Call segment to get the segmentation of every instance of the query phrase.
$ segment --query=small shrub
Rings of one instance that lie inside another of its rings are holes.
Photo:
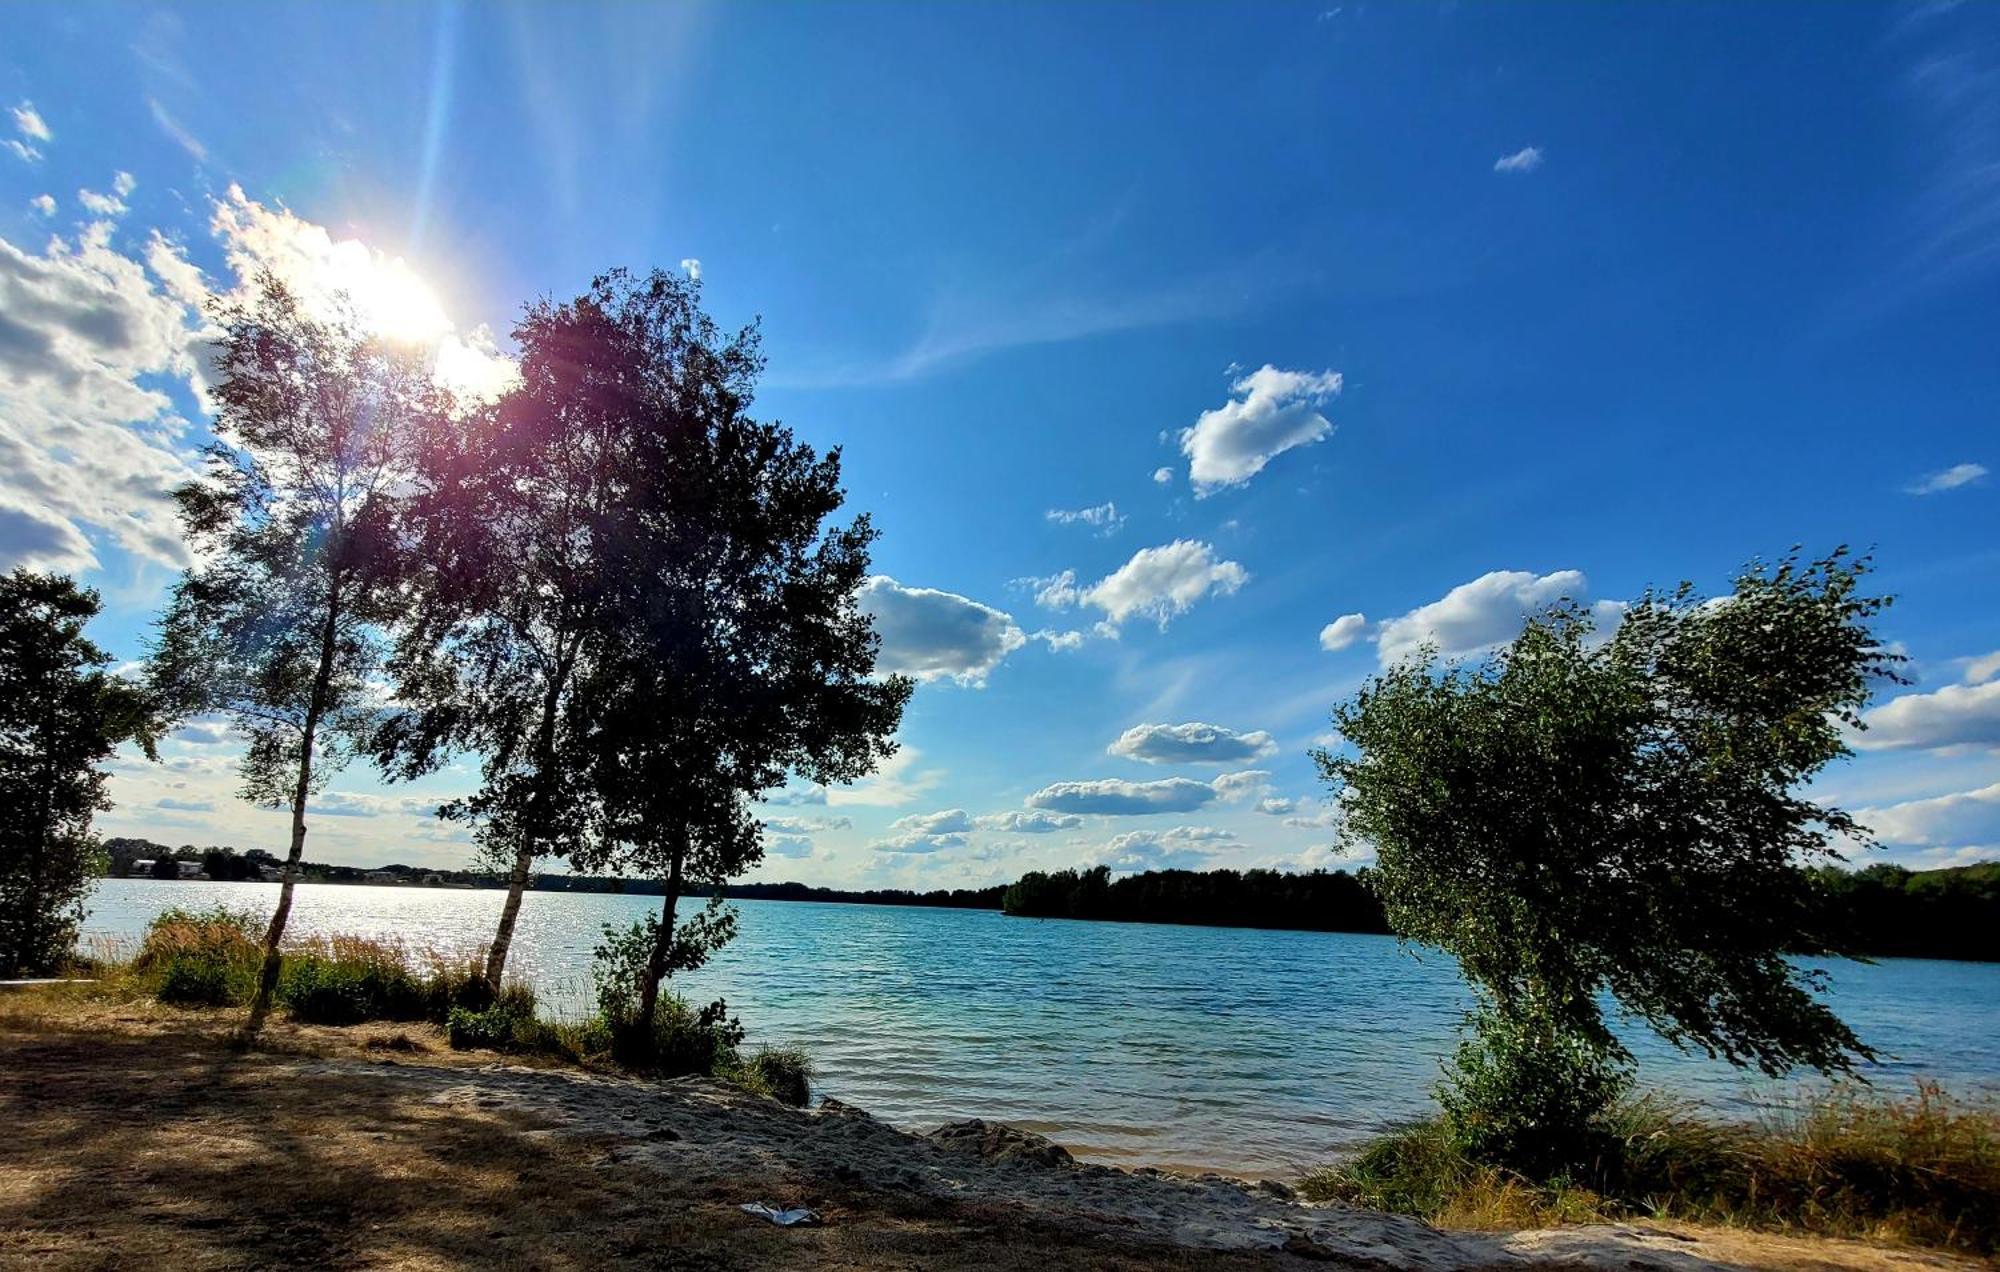
[[[1458,1152],[1475,1161],[1515,1171],[1539,1180],[1599,1174],[1615,1147],[1602,1119],[1630,1085],[1629,1069],[1617,1051],[1531,1012],[1512,1017],[1486,1006],[1472,1015],[1470,1035],[1461,1043],[1437,1092],[1443,1122]]]
[[[810,1101],[810,1086],[813,1070],[811,1060],[803,1050],[795,1047],[783,1048],[763,1047],[727,1075],[740,1086],[756,1094],[768,1096],[795,1107],[805,1107]]]
[[[507,1005],[498,1005],[483,1010],[455,1007],[450,1010],[446,1024],[449,1045],[456,1050],[481,1049],[508,1051],[518,1049],[523,1041],[533,1041],[531,1035],[534,1024],[533,1016],[524,1017]]]
[[[400,945],[352,937],[333,937],[294,947],[286,953],[277,995],[296,1019],[319,1024],[348,1025],[370,1020],[419,1020],[429,1015],[429,996]]]
[[[232,1006],[246,1002],[254,991],[262,960],[260,936],[264,920],[254,913],[218,907],[201,911],[170,909],[159,914],[149,926],[130,970],[138,981],[162,1002],[192,1006]]]

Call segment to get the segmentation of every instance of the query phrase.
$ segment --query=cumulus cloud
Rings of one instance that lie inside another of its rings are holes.
[[[1031,634],[1030,639],[1042,641],[1051,652],[1070,652],[1080,648],[1086,639],[1083,632],[1074,630],[1059,632],[1049,629],[1043,629]]]
[[[1010,811],[980,816],[976,820],[977,827],[982,830],[1034,834],[1044,834],[1076,828],[1083,824],[1079,816],[1035,811]]]
[[[1169,544],[1140,550],[1125,564],[1093,585],[1078,587],[1074,570],[1037,581],[1036,601],[1045,607],[1062,609],[1084,604],[1102,610],[1113,628],[1136,615],[1155,619],[1163,629],[1171,618],[1184,613],[1207,594],[1232,595],[1250,578],[1247,571],[1237,562],[1218,559],[1210,544],[1189,540],[1177,540]]]
[[[1969,684],[1980,684],[1992,679],[2000,674],[2000,650],[1968,660],[1964,668],[1964,681]]]
[[[1927,848],[1968,849],[2000,852],[2000,782],[1977,789],[1857,811],[1854,816],[1864,825],[1870,828],[1884,844]]]
[[[132,174],[123,170],[115,172],[113,186],[116,194],[122,198],[130,195],[136,188],[137,182]]]
[[[691,281],[700,282],[702,278],[702,262],[697,258],[683,258],[680,263],[680,267]]]
[[[143,266],[110,248],[108,224],[99,223],[72,243],[53,238],[41,254],[30,254],[0,239],[0,509],[0,569],[32,560],[86,567],[95,563],[91,531],[139,558],[178,568],[188,560],[167,491],[193,473],[182,437],[185,425],[158,383],[178,378],[197,391],[196,331],[185,304],[158,288]]]
[[[1052,523],[1064,525],[1084,525],[1094,528],[1100,535],[1107,536],[1115,533],[1125,524],[1126,518],[1117,511],[1115,502],[1108,501],[1102,504],[1074,510],[1050,509],[1045,512],[1045,519]]]
[[[1905,488],[1906,493],[1919,496],[1933,494],[1958,488],[1969,484],[1987,475],[1988,469],[1981,464],[1966,462],[1929,474]]]
[[[1494,162],[1493,169],[1496,173],[1509,174],[1528,174],[1538,169],[1543,165],[1544,157],[1542,150],[1536,146],[1527,146],[1501,157]]]
[[[1339,373],[1286,371],[1267,365],[1232,382],[1230,402],[1201,414],[1194,425],[1180,433],[1180,449],[1189,460],[1189,477],[1198,498],[1220,489],[1246,483],[1280,453],[1322,440],[1334,426],[1316,409],[1339,392],[1343,381]]]
[[[372,818],[390,815],[404,815],[429,818],[435,815],[436,806],[433,801],[411,797],[398,797],[346,792],[325,792],[308,802],[308,813],[321,816],[351,818]]]
[[[1346,648],[1366,636],[1369,625],[1364,615],[1357,612],[1343,615],[1323,627],[1319,635],[1319,642],[1322,649],[1332,653]]]
[[[877,669],[887,673],[907,674],[922,682],[949,678],[962,685],[983,686],[989,673],[1009,654],[1026,643],[1027,638],[1009,614],[959,595],[934,589],[905,587],[888,576],[872,576],[859,591],[859,606],[872,616],[882,644]]]
[[[1032,808],[1059,813],[1094,815],[1139,815],[1193,811],[1214,801],[1218,793],[1212,784],[1183,777],[1137,783],[1116,779],[1058,782],[1031,794],[1025,802]]]
[[[1144,724],[1129,728],[1110,744],[1108,754],[1152,764],[1189,763],[1236,763],[1261,758],[1274,752],[1277,744],[1267,731],[1240,733],[1213,724],[1191,722],[1176,725]]]
[[[1269,786],[1271,773],[1261,770],[1249,770],[1221,775],[1214,779],[1212,785],[1219,797],[1225,801],[1237,801],[1261,795]]]
[[[1165,485],[1170,483],[1173,479],[1173,471],[1171,467],[1162,466],[1155,469],[1152,475],[1152,479],[1156,484]]]
[[[31,102],[24,101],[11,109],[11,116],[16,129],[21,135],[33,141],[46,143],[52,141],[53,137],[52,131]]]
[[[1259,801],[1254,810],[1262,814],[1274,816],[1284,816],[1294,813],[1298,806],[1298,801],[1288,797],[1267,797]]]
[[[764,841],[764,850],[766,854],[797,860],[811,857],[815,849],[811,840],[803,837],[779,835]]]
[[[115,195],[108,195],[85,188],[77,191],[78,202],[88,211],[98,216],[111,217],[122,216],[128,209],[127,205]]]
[[[1232,843],[1237,837],[1231,832],[1217,828],[1182,825],[1165,830],[1140,830],[1121,833],[1108,840],[1096,854],[1098,862],[1120,872],[1138,872],[1147,870],[1200,868],[1208,864],[1220,845]]]
[[[1426,642],[1434,643],[1445,656],[1472,653],[1508,641],[1518,634],[1527,617],[1564,597],[1582,601],[1589,585],[1582,571],[1564,570],[1538,576],[1528,571],[1494,571],[1454,588],[1442,598],[1383,623],[1376,639],[1381,665],[1388,666],[1416,652]],[[1614,617],[1614,609],[1601,609],[1602,617]]]
[[[1939,749],[1955,747],[2000,747],[2000,680],[1989,680],[1984,683],[1949,685],[1932,692],[1904,694],[1864,713],[1862,719],[1866,728],[1851,740],[1859,750]]]
[[[57,211],[57,202],[51,195],[44,193],[29,200],[29,206],[44,217],[52,217]]]

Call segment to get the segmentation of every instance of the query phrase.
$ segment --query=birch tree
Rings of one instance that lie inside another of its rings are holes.
[[[214,315],[221,329],[213,444],[206,448],[204,472],[173,492],[196,562],[174,586],[149,662],[153,690],[178,713],[220,713],[249,739],[240,767],[242,797],[262,806],[290,809],[290,830],[278,902],[265,935],[263,966],[244,1031],[253,1037],[269,1011],[278,978],[280,951],[307,836],[309,801],[369,736],[378,715],[383,626],[397,614],[396,505],[407,491],[409,438],[448,413],[449,399],[434,383],[423,353],[368,332],[349,312],[311,313],[282,282],[267,272],[241,300],[219,302]]]

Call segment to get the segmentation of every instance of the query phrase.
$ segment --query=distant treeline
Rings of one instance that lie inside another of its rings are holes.
[[[1304,874],[1271,870],[1153,871],[1112,879],[1106,866],[1082,871],[1031,872],[1004,891],[1003,908],[1008,915],[1387,934],[1389,929],[1380,903],[1361,876],[1344,872],[1319,870]]]
[[[1841,928],[1858,949],[1876,957],[1913,957],[2000,962],[2000,862],[1916,872],[1886,863],[1854,872],[1824,867],[1814,872],[1830,892],[1841,916]]]

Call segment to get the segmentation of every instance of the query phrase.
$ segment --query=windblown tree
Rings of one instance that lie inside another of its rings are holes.
[[[762,360],[754,327],[725,338],[700,308],[696,284],[657,271],[641,279],[618,271],[597,280],[578,304],[604,316],[601,342],[592,352],[634,420],[631,448],[620,457],[626,502],[607,537],[610,633],[580,688],[591,724],[584,742],[591,786],[602,803],[603,835],[576,858],[583,869],[613,866],[662,880],[662,913],[645,927],[633,1034],[650,1038],[661,981],[671,972],[695,967],[730,931],[726,917],[712,909],[684,923],[676,912],[682,896],[740,874],[761,860],[760,828],[747,804],[795,774],[823,784],[855,780],[890,754],[912,681],[874,676],[878,639],[857,600],[876,533],[864,514],[845,526],[826,524],[843,503],[838,450],[819,455],[782,425],[754,420],[748,412]]]
[[[484,971],[492,992],[500,988],[523,898],[537,857],[567,857],[595,824],[596,803],[572,752],[579,729],[575,690],[579,673],[587,670],[605,618],[606,535],[627,501],[634,432],[652,422],[629,405],[623,336],[600,306],[586,297],[570,304],[535,304],[516,328],[520,381],[501,401],[461,425],[433,431],[419,451],[417,486],[404,518],[411,551],[410,607],[390,670],[406,708],[390,717],[375,741],[376,756],[390,776],[411,778],[432,770],[454,750],[482,756],[482,785],[474,795],[442,806],[443,816],[471,823],[488,854],[508,873],[508,889]]]
[[[1672,1042],[1776,1075],[1803,1066],[1834,1073],[1870,1052],[1816,995],[1824,977],[1786,957],[1842,953],[1837,923],[1808,865],[1837,858],[1840,843],[1868,838],[1848,814],[1804,797],[1803,783],[1847,750],[1873,679],[1895,679],[1897,661],[1869,629],[1888,601],[1859,591],[1868,564],[1839,552],[1815,562],[1746,567],[1728,596],[1703,601],[1690,585],[1641,597],[1606,641],[1583,609],[1564,601],[1530,622],[1513,644],[1480,664],[1440,664],[1432,650],[1383,673],[1332,714],[1350,749],[1313,755],[1344,807],[1346,839],[1379,855],[1370,877],[1399,936],[1452,954],[1481,998],[1440,1097],[1448,1125],[1470,1153],[1543,1175],[1572,1167],[1592,1153],[1595,1118],[1629,1086],[1631,1061],[1598,1006],[1603,993]]]
[[[375,677],[384,654],[380,631],[397,613],[397,504],[408,480],[408,441],[448,413],[450,404],[420,351],[376,336],[346,313],[313,314],[275,277],[265,274],[246,299],[218,304],[215,316],[221,329],[215,443],[206,449],[206,473],[175,491],[184,528],[199,561],[176,583],[150,660],[154,690],[178,713],[220,713],[249,738],[240,769],[244,799],[290,812],[290,836],[277,905],[266,932],[262,970],[244,1032],[255,1034],[270,1007],[306,836],[308,801],[369,737],[380,714]]]
[[[148,700],[140,687],[105,671],[110,656],[84,635],[85,625],[101,611],[97,595],[63,576],[18,569],[0,577],[0,978],[51,971],[70,953],[100,853],[89,826],[94,812],[109,807],[102,765],[124,741],[136,741],[152,759],[158,726]]]

